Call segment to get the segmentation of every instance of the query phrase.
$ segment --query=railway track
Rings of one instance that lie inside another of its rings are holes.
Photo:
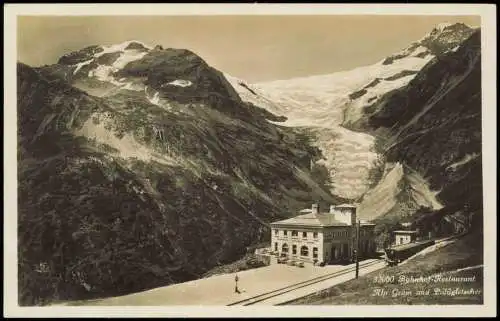
[[[244,299],[228,304],[228,306],[233,306],[238,305],[247,306],[255,304],[276,297],[280,296],[293,291],[299,289],[318,283],[325,281],[329,279],[341,276],[355,271],[355,267],[351,267],[346,269],[339,271],[334,272],[307,280],[293,284],[289,286]],[[361,263],[359,267],[360,271],[365,268],[384,262],[384,259],[377,259],[371,262]],[[434,242],[439,243],[455,238],[462,236],[460,235],[454,235],[454,236],[438,239]],[[284,302],[277,305],[280,305],[287,302]]]
[[[295,290],[303,288],[336,277],[350,273],[355,272],[355,267],[352,267],[339,271],[334,272],[321,276],[297,283],[291,285],[286,287],[271,291],[255,296],[238,301],[228,304],[228,306],[240,305],[245,306],[251,305],[285,294]],[[379,259],[366,263],[362,263],[358,266],[360,270],[364,268],[383,262],[383,259]]]

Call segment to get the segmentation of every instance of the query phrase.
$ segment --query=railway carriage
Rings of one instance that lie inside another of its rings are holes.
[[[433,239],[424,241],[396,246],[385,249],[385,260],[388,265],[391,266],[397,265],[399,263],[415,254],[424,249],[436,243]]]

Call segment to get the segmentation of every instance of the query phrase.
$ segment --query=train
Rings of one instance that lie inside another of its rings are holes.
[[[423,249],[435,244],[435,240],[426,240],[423,241],[395,246],[384,249],[385,255],[385,261],[389,266],[393,266],[398,264],[404,260],[410,257]]]

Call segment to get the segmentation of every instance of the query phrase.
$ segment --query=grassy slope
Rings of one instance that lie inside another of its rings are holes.
[[[296,300],[293,305],[375,305],[412,304],[482,304],[483,297],[482,293],[483,281],[482,268],[464,271],[451,274],[445,273],[459,269],[483,264],[482,249],[482,234],[470,234],[442,248],[413,259],[406,264],[393,267],[388,267],[361,277],[333,287],[327,290]],[[403,284],[398,282],[401,275],[416,277],[434,275],[439,273],[444,273],[448,275],[467,277],[475,275],[477,279],[473,282],[445,283],[417,283]],[[437,295],[413,295],[409,296],[399,295],[393,297],[393,291],[401,292],[407,290],[415,294],[420,290],[430,289],[432,294],[435,288],[457,288],[467,290],[471,288],[482,290],[480,295],[459,295],[455,296]],[[394,276],[395,283],[379,283],[376,278]],[[374,292],[378,287],[387,291],[387,296],[373,296]]]

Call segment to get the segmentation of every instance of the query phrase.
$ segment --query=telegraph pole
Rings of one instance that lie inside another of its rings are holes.
[[[356,225],[356,244],[355,257],[356,269],[355,278],[357,279],[359,275],[359,254],[360,236],[360,220],[358,220],[358,222]]]

